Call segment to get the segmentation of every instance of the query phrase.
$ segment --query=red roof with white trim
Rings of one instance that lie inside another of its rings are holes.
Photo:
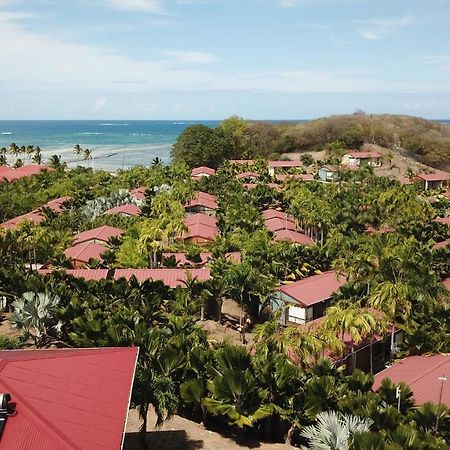
[[[89,241],[94,241],[108,242],[109,239],[113,237],[118,237],[123,234],[123,230],[115,227],[105,225],[96,228],[79,233],[74,237],[74,244],[78,244]]]
[[[289,230],[280,230],[275,233],[274,241],[287,241],[298,244],[305,245],[315,245],[315,242],[309,237],[303,233],[297,231]]]
[[[346,282],[346,277],[338,274],[334,271],[329,271],[322,274],[311,276],[303,279],[291,284],[278,287],[277,290],[285,294],[303,306],[306,307],[316,304],[328,299],[342,287]]]
[[[210,279],[210,273],[209,269],[116,269],[114,275],[114,279],[117,280],[124,278],[128,280],[134,275],[139,282],[150,280],[155,281],[162,281],[167,286],[171,288],[179,287],[183,287],[186,285],[182,282],[188,281],[189,275],[197,281],[201,283]]]
[[[213,176],[214,176],[216,172],[215,170],[209,167],[205,166],[200,166],[202,167],[197,167],[192,169],[191,174],[192,177]]]
[[[11,394],[11,402],[16,403],[17,415],[8,416],[0,443],[1,450],[65,450],[72,449],[95,450],[108,450],[121,448],[138,351],[136,347],[122,348],[32,350],[14,350],[0,351],[0,392]]]
[[[85,242],[80,244],[70,247],[64,251],[65,256],[70,260],[77,261],[84,263],[88,263],[90,259],[95,259],[99,261],[103,261],[102,255],[108,250],[104,245],[91,242]]]
[[[280,211],[273,209],[267,209],[262,212],[263,216],[265,220],[269,220],[275,218],[284,219],[284,220],[288,219],[289,220],[294,221],[293,217],[282,211]]]
[[[442,392],[442,402],[450,407],[450,355],[446,354],[437,354],[430,356],[410,356],[396,363],[392,366],[375,375],[375,379],[373,389],[376,390],[380,387],[383,379],[390,378],[394,383],[398,383],[402,382],[407,384],[413,392],[413,396],[416,404],[420,405],[427,402],[439,403],[441,384],[440,377],[444,376],[448,379],[444,381]]]
[[[450,179],[450,174],[445,172],[435,172],[437,173],[423,174],[418,174],[417,177],[422,180],[431,182],[434,181],[445,181]]]
[[[107,210],[106,212],[104,213],[109,215],[116,214],[122,214],[130,216],[139,216],[141,213],[141,209],[137,206],[133,204],[127,204],[119,206]]]

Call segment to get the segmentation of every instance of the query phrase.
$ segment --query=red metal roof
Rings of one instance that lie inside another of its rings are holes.
[[[55,270],[49,269],[41,269],[37,272],[42,275],[47,275],[61,270],[70,275],[77,278],[81,278],[87,281],[97,281],[107,279],[108,274],[109,270],[107,269],[59,269]]]
[[[141,209],[137,206],[133,204],[127,204],[112,208],[106,211],[105,210],[105,214],[122,214],[132,216],[139,216],[141,213]]]
[[[276,174],[275,177],[277,181],[284,181],[288,179],[302,180],[305,181],[314,181],[314,175],[312,174]]]
[[[433,220],[436,222],[443,223],[443,224],[450,225],[450,217],[445,217],[441,218],[437,218]]]
[[[120,449],[126,419],[138,351],[137,347],[123,348],[32,350],[18,350],[0,351],[0,392],[10,393],[12,402],[16,403],[16,415],[8,417],[1,440],[1,450],[66,450],[70,449],[97,450]]]
[[[298,167],[302,167],[303,165],[304,164],[300,161],[290,160],[283,161],[279,160],[269,160],[268,163],[268,167],[273,168],[281,168]]]
[[[269,220],[275,218],[283,219],[285,220],[287,219],[291,221],[294,221],[293,217],[288,215],[287,213],[273,209],[267,209],[262,212],[263,216],[265,220]]]
[[[272,232],[280,231],[281,230],[289,230],[296,231],[297,229],[295,223],[291,220],[287,218],[283,219],[276,217],[273,218],[265,220],[265,226]]]
[[[90,242],[86,242],[70,247],[64,251],[64,253],[68,259],[85,263],[89,262],[90,259],[95,259],[99,261],[103,261],[102,256],[100,256],[108,250],[104,245]]]
[[[51,167],[44,165],[25,165],[16,169],[5,166],[0,167],[0,181],[5,178],[7,181],[11,181],[25,177],[33,175],[38,174],[43,171],[54,171]]]
[[[450,291],[450,277],[446,278],[446,279],[442,281],[442,283],[447,290]]]
[[[212,195],[201,191],[196,193],[195,197],[186,203],[185,207],[187,208],[191,208],[197,206],[204,207],[210,209],[217,209],[218,205],[217,206],[216,196]]]
[[[89,241],[94,240],[106,242],[112,237],[117,237],[123,235],[123,230],[119,228],[114,227],[105,225],[106,226],[101,226],[93,229],[82,232],[78,234],[74,238],[74,244],[78,244]]]
[[[276,232],[274,239],[276,241],[287,241],[303,245],[315,245],[315,242],[311,238],[304,234],[296,231],[290,230],[280,230]]]
[[[446,239],[446,240],[439,242],[438,242],[432,247],[435,249],[444,248],[450,245],[450,239]]]
[[[58,213],[62,212],[64,203],[71,200],[73,198],[69,196],[65,196],[63,197],[57,198],[49,201],[42,207],[44,207],[48,208],[57,213]]]
[[[207,269],[115,269],[114,279],[117,280],[123,278],[128,280],[134,275],[139,282],[150,280],[157,281],[162,281],[167,286],[173,288],[186,286],[183,282],[188,280],[188,273],[199,282],[203,282],[210,279],[210,271]]]
[[[131,196],[137,200],[142,201],[143,201],[147,198],[146,197],[147,188],[142,186],[143,187],[134,188],[136,189],[131,190]]]
[[[210,227],[217,228],[217,218],[213,217],[206,214],[198,213],[196,214],[187,215],[184,222],[185,222],[186,227],[188,227],[197,224],[202,224]]]
[[[444,181],[449,179],[450,178],[450,174],[449,174],[445,172],[435,172],[437,173],[423,174],[418,174],[417,177],[425,181]]]
[[[284,285],[277,288],[278,291],[282,292],[303,306],[306,307],[316,304],[328,299],[346,283],[346,277],[339,275],[334,271],[329,271],[322,274],[309,277],[288,285]]]
[[[351,151],[346,153],[354,158],[361,159],[373,159],[382,157],[381,153],[373,151],[374,152],[366,151]]]
[[[438,354],[430,356],[410,356],[396,363],[392,366],[375,375],[375,381],[372,389],[377,390],[381,385],[383,378],[390,378],[393,382],[398,383],[402,382],[407,384],[413,392],[413,396],[416,403],[418,405],[428,402],[438,403],[440,394],[441,384],[439,378],[444,375],[448,378],[444,383],[442,393],[442,402],[450,407],[450,355]]]
[[[12,168],[7,166],[0,166],[0,180],[5,180],[9,181],[13,179],[14,179],[15,169]]]
[[[236,175],[236,177],[238,180],[248,178],[254,178],[256,179],[260,177],[260,176],[257,172],[249,171],[245,171],[247,172],[240,173]]]
[[[210,240],[214,240],[219,235],[219,231],[217,227],[212,227],[208,225],[201,223],[194,223],[188,227],[187,231],[182,233],[182,238],[185,239],[196,238],[196,237]]]
[[[191,174],[192,177],[200,177],[204,175],[210,176],[214,176],[216,172],[215,170],[209,167],[203,166],[199,167],[197,167],[192,169]]]

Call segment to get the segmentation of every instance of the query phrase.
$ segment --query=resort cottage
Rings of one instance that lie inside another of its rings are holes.
[[[447,185],[450,177],[450,174],[443,172],[436,173],[426,174],[421,174],[417,175],[417,179],[421,185],[424,190],[440,189]]]
[[[211,216],[215,216],[215,212],[218,207],[217,202],[215,196],[204,192],[198,191],[192,200],[188,201],[185,206],[185,211],[189,214],[203,213]]]
[[[377,152],[373,152],[367,151],[369,152],[359,151],[353,151],[345,154],[342,158],[342,165],[349,165],[362,167],[367,166],[378,167],[382,165],[382,157],[381,153]]]

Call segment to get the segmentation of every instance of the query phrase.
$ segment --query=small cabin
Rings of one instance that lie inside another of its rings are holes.
[[[428,190],[441,189],[446,186],[447,186],[449,178],[450,178],[450,174],[443,172],[436,172],[438,173],[424,174],[420,174],[416,177],[418,181],[421,185],[424,190]]]
[[[342,158],[342,164],[355,166],[362,167],[368,166],[375,167],[380,167],[382,164],[382,155],[378,152],[370,152],[357,151],[351,152],[345,154]]]

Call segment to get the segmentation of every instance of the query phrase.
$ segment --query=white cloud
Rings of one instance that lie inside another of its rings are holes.
[[[132,11],[137,12],[162,13],[164,10],[163,5],[161,0],[106,0],[109,5],[117,9]]]
[[[360,20],[353,22],[358,25],[357,32],[362,38],[370,40],[378,40],[400,29],[407,27],[413,23],[413,18],[410,16],[404,16],[396,18],[371,19]]]

